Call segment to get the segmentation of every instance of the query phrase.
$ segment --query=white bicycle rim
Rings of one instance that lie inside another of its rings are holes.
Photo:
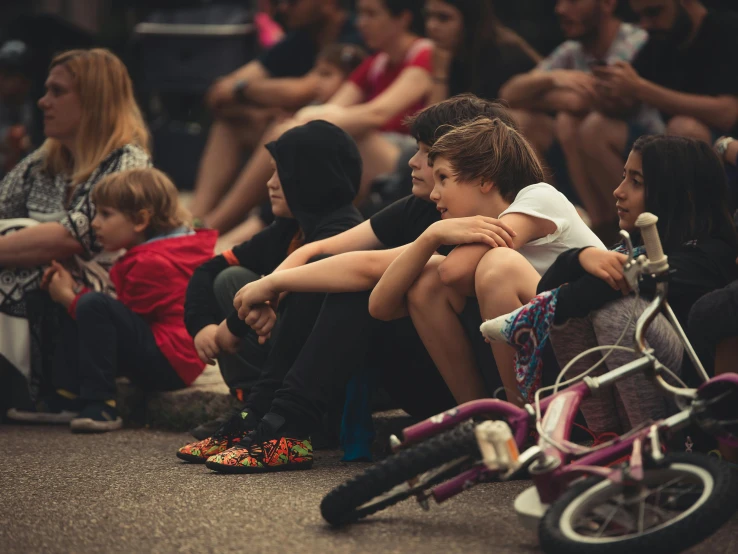
[[[691,477],[690,482],[698,482],[704,487],[701,495],[690,507],[676,516],[646,530],[640,534],[633,533],[619,537],[594,537],[582,534],[574,529],[573,522],[577,522],[582,515],[615,496],[623,490],[623,486],[605,480],[584,491],[565,508],[559,520],[559,528],[561,532],[568,540],[596,545],[631,540],[636,537],[656,532],[682,520],[699,509],[711,495],[715,484],[714,478],[707,470],[695,465],[680,463],[673,463],[668,469],[648,470],[644,480],[645,485],[649,485],[661,482],[665,483],[677,476]],[[659,479],[663,475],[665,479]]]

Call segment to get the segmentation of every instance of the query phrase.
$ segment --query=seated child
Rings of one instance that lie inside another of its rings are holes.
[[[625,165],[623,181],[614,192],[620,228],[629,232],[635,247],[642,244],[634,221],[646,210],[660,217],[657,226],[670,266],[668,300],[681,324],[685,327],[691,307],[705,293],[723,286],[736,276],[735,259],[738,252],[738,239],[728,209],[726,180],[718,159],[706,144],[692,139],[667,136],[647,136],[636,141]],[[521,393],[530,402],[540,383],[540,351],[550,335],[556,356],[562,367],[580,353],[595,346],[615,344],[636,308],[638,315],[646,305],[646,300],[635,301],[623,276],[622,266],[626,259],[624,243],[610,251],[577,248],[562,253],[537,286],[539,295],[517,310],[485,323],[481,329],[489,339],[506,341],[517,348],[517,378]],[[595,434],[612,432],[620,434],[645,422],[666,416],[668,409],[664,395],[643,375],[635,375],[581,404],[588,425]],[[678,372],[682,364],[683,348],[674,330],[663,316],[659,315],[649,328],[646,338],[659,360],[670,369]],[[632,353],[613,350],[594,375],[621,366],[636,357]],[[567,377],[580,373],[602,358],[602,353],[595,353],[578,361]],[[646,276],[640,286],[640,297],[652,297],[655,282]],[[621,346],[633,347],[634,318]]]
[[[196,270],[187,290],[185,321],[203,363],[218,358],[224,379],[234,393],[242,399],[244,413],[251,413],[251,418],[237,414],[234,423],[250,425],[257,412],[267,412],[273,395],[310,332],[323,301],[323,294],[287,296],[279,305],[281,325],[268,345],[264,337],[259,337],[240,319],[233,307],[233,296],[243,286],[273,272],[297,247],[332,237],[361,223],[362,217],[352,204],[358,191],[362,167],[359,151],[353,139],[338,127],[323,121],[315,121],[286,132],[278,140],[267,145],[275,171],[267,186],[276,221],[252,239],[210,260]],[[206,447],[199,443],[182,448],[177,455],[189,461],[205,461],[191,452],[209,451],[214,445],[210,441]],[[260,329],[276,317],[272,306],[265,305],[259,310],[254,327]],[[228,420],[224,418],[197,431],[206,434],[201,439],[224,434],[217,429]]]
[[[316,59],[315,65],[311,71],[316,77],[316,97],[313,104],[323,104],[328,101],[348,78],[351,73],[362,63],[366,56],[364,49],[357,45],[349,44],[337,44],[333,43],[323,48]],[[265,202],[261,207],[256,209],[254,213],[242,224],[225,234],[218,240],[217,251],[229,250],[235,246],[250,239],[267,225],[271,223],[274,217],[269,202]]]
[[[431,197],[444,219],[432,225],[390,265],[373,291],[370,301],[370,312],[379,319],[392,319],[408,312],[420,336],[458,403],[486,397],[484,384],[458,316],[464,311],[468,297],[477,297],[482,316],[488,318],[497,311],[520,305],[534,296],[539,278],[560,253],[572,247],[593,246],[604,249],[604,245],[583,222],[572,204],[553,187],[543,182],[543,170],[531,147],[519,132],[498,120],[480,119],[445,134],[430,150],[429,161],[433,166],[435,186]],[[510,397],[515,389],[512,356],[498,348],[492,349],[501,379]],[[459,245],[446,257],[433,255],[441,245]]]
[[[117,299],[101,293],[89,291],[76,283],[69,272],[56,262],[45,272],[42,283],[54,301],[64,306],[73,320],[64,326],[62,339],[54,358],[53,381],[57,393],[48,403],[66,411],[72,432],[102,432],[120,429],[123,423],[115,404],[115,376],[124,375],[147,391],[163,391],[181,389],[191,384],[204,368],[186,331],[182,320],[186,286],[195,268],[212,255],[217,232],[206,230],[193,231],[187,223],[187,213],[180,207],[177,189],[166,175],[155,169],[132,169],[108,176],[95,187],[91,196],[97,212],[91,224],[103,249],[112,252],[127,250],[111,268],[110,277],[116,288]],[[22,420],[24,413],[14,413],[13,417]]]

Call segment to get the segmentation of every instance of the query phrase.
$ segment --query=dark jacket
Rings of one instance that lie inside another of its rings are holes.
[[[352,203],[359,189],[362,167],[360,155],[353,139],[338,127],[324,121],[314,121],[286,132],[278,140],[265,145],[275,160],[284,195],[294,219],[278,218],[268,227],[248,241],[208,261],[196,270],[188,286],[185,307],[185,325],[192,338],[204,327],[221,321],[213,288],[214,281],[219,273],[232,265],[240,265],[260,275],[270,274],[287,256],[294,238],[302,244],[334,236],[359,224],[363,219]],[[234,311],[227,319],[229,328],[235,335],[242,336],[247,329]]]
[[[699,298],[710,291],[723,287],[738,277],[736,266],[736,249],[725,241],[718,239],[706,239],[687,243],[667,254],[670,268],[668,300],[682,326],[686,326],[690,309]],[[572,249],[561,254],[539,282],[538,292],[555,289],[565,283],[570,285],[561,289],[557,303],[556,323],[561,323],[567,319],[583,317],[612,301],[622,297],[621,292],[613,289],[604,281],[586,272],[579,262],[580,249]],[[656,282],[645,275],[640,285],[641,297],[653,297]]]

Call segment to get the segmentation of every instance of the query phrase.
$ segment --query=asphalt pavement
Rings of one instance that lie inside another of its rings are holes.
[[[347,553],[539,553],[536,535],[522,526],[511,508],[514,497],[529,485],[528,481],[482,485],[424,513],[414,502],[404,502],[347,529],[333,530],[322,521],[317,507],[327,491],[363,469],[368,464],[340,462],[340,451],[318,452],[313,470],[249,476],[215,474],[201,466],[182,463],[173,455],[178,447],[191,439],[186,435],[144,430],[126,430],[105,435],[74,436],[65,428],[0,425],[0,553],[30,553],[224,553],[268,554]],[[738,552],[738,517],[734,517],[724,528],[689,553],[729,554]]]

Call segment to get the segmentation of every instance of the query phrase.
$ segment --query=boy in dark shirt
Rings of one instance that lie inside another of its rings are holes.
[[[368,300],[371,289],[404,246],[412,242],[429,226],[441,218],[436,206],[428,200],[433,187],[432,171],[426,166],[429,147],[447,130],[481,116],[496,117],[514,127],[511,117],[502,105],[466,95],[447,100],[421,111],[409,125],[418,143],[418,152],[409,163],[413,173],[413,194],[387,207],[367,221],[335,237],[305,245],[286,259],[275,272],[261,280],[266,297],[273,298],[288,290],[291,298],[315,291],[334,293],[327,295],[311,333],[275,394],[257,405],[246,405],[252,415],[265,416],[252,434],[242,425],[235,431],[229,429],[203,441],[182,447],[177,456],[190,461],[206,462],[208,453],[223,452],[238,441],[241,448],[237,456],[220,454],[210,459],[208,467],[222,472],[243,473],[309,466],[312,462],[312,447],[307,434],[317,426],[332,399],[344,389],[351,376],[365,365],[383,369],[383,384],[408,412],[414,415],[427,416],[454,405],[453,399],[408,318],[388,323],[376,321],[368,313]],[[285,426],[274,409],[289,411],[299,423],[300,429]],[[306,265],[307,260],[331,253],[331,258]],[[269,456],[272,451],[285,452],[285,458]],[[422,395],[416,389],[421,383]],[[280,326],[288,324],[285,317]]]

